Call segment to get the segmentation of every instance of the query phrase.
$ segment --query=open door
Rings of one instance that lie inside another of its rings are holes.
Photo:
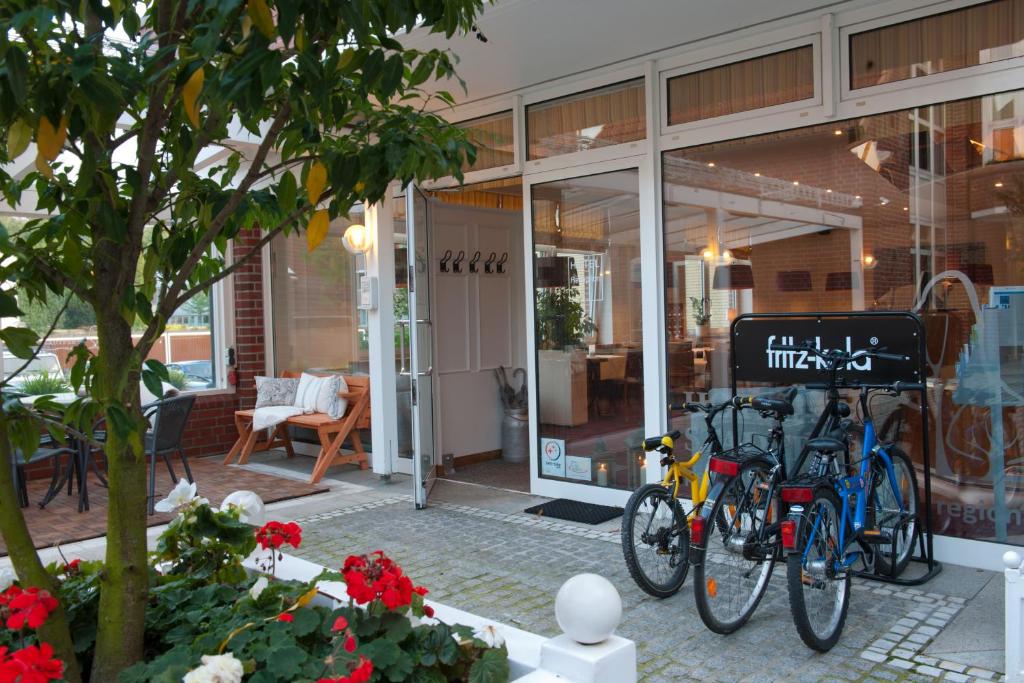
[[[407,254],[410,330],[411,411],[414,485],[414,499],[417,510],[426,507],[429,494],[436,480],[434,412],[434,387],[432,310],[430,293],[431,281],[431,263],[429,237],[429,201],[416,186],[410,185],[406,193],[408,237]]]

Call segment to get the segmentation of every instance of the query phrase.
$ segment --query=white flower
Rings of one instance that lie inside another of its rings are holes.
[[[183,678],[183,683],[241,683],[244,672],[242,663],[230,653],[222,655],[203,655],[202,660],[202,665],[187,673]]]
[[[478,627],[473,633],[473,637],[484,642],[488,647],[495,648],[501,647],[504,643],[504,639],[498,630],[494,625],[489,624],[482,627]]]
[[[250,589],[249,593],[253,600],[257,600],[262,592],[269,586],[269,580],[264,576],[260,576]]]
[[[265,521],[265,506],[260,496],[251,491],[243,490],[233,492],[226,497],[222,503],[221,509],[227,509],[231,506],[236,506],[241,510],[240,517],[240,521],[255,525],[260,527]]]
[[[6,568],[0,569],[0,592],[6,591],[17,579],[17,578],[13,570],[5,567]]]
[[[180,479],[174,489],[168,494],[167,498],[159,501],[155,504],[154,509],[159,512],[171,512],[189,503],[196,498],[196,494],[197,488],[195,483],[190,483],[185,479]]]

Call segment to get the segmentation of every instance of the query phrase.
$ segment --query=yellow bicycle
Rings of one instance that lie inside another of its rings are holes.
[[[733,404],[732,400],[716,405],[705,403],[687,403],[673,406],[669,409],[704,414],[708,435],[702,446],[687,461],[676,461],[674,456],[675,442],[682,436],[678,430],[661,436],[645,439],[643,446],[645,452],[661,452],[660,466],[667,469],[662,482],[643,486],[632,494],[624,510],[621,531],[623,553],[629,572],[640,588],[652,596],[663,598],[675,594],[685,582],[689,567],[690,524],[706,499],[710,481],[707,467],[701,475],[692,470],[704,455],[709,458],[723,449],[713,422],[720,412]],[[685,514],[679,496],[684,480],[689,482],[691,509]]]

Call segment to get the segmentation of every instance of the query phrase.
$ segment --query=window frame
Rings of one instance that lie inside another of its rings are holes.
[[[228,382],[229,369],[227,363],[228,349],[235,347],[235,320],[233,315],[228,315],[228,311],[234,312],[234,274],[230,274],[210,287],[211,314],[210,331],[212,336],[211,345],[211,359],[214,371],[214,386],[208,388],[180,390],[180,393],[198,396],[228,395],[236,393],[236,386]],[[232,243],[229,242],[228,255],[225,259],[225,267],[229,267],[234,262]]]
[[[725,54],[698,61],[691,61],[682,66],[661,70],[658,75],[661,94],[659,105],[659,117],[661,135],[670,135],[719,126],[724,126],[742,121],[789,113],[794,111],[822,107],[823,100],[822,76],[823,72],[821,35],[820,28],[818,33],[808,33],[782,41],[765,44],[757,48]],[[811,98],[746,110],[725,115],[669,125],[669,79],[755,59],[808,46],[812,47],[813,94]]]
[[[957,90],[956,99],[977,97],[1022,87],[1012,84],[1013,71],[1024,67],[1024,55],[1007,59],[856,89],[851,88],[852,82],[850,43],[853,35],[947,13],[986,3],[990,0],[948,0],[932,5],[921,6],[917,3],[901,2],[882,13],[875,13],[870,16],[859,16],[854,11],[841,25],[838,32],[839,52],[839,104],[889,95],[904,101],[925,99],[931,104],[949,100],[951,90]],[[1000,86],[983,79],[979,84],[978,76],[1010,76]],[[967,88],[961,92],[954,84],[962,81]],[[898,6],[905,6],[909,8],[901,11]],[[886,105],[880,111],[894,107]]]

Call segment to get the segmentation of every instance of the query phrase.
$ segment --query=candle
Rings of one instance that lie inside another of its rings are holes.
[[[598,485],[603,486],[608,486],[608,473],[605,464],[601,463],[597,472],[597,481]]]

